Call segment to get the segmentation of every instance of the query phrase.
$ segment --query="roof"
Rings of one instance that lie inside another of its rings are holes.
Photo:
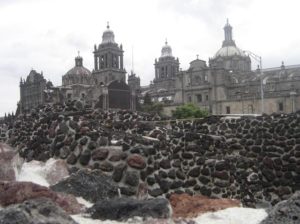
[[[235,46],[225,46],[223,47],[217,51],[217,52],[214,56],[214,58],[221,57],[226,57],[237,56],[235,55],[239,56],[246,57],[248,56],[243,52],[244,51]]]

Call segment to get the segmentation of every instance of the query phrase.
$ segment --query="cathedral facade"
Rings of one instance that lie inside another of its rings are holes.
[[[32,70],[26,80],[21,79],[20,86],[21,97],[19,105],[20,111],[24,111],[47,102],[63,102],[75,100],[80,101],[84,105],[94,108],[109,109],[125,109],[136,110],[136,104],[147,94],[151,97],[152,101],[164,103],[164,112],[169,115],[177,106],[192,103],[208,111],[212,114],[255,114],[279,112],[289,113],[300,110],[300,66],[287,66],[283,63],[277,68],[251,70],[251,53],[238,48],[233,38],[232,27],[227,20],[224,29],[224,38],[221,48],[207,62],[198,58],[190,62],[189,68],[181,71],[179,59],[173,55],[171,46],[166,41],[162,48],[160,57],[154,60],[154,77],[149,86],[141,86],[139,77],[132,71],[126,82],[126,71],[124,67],[124,53],[122,44],[116,43],[114,33],[108,25],[102,36],[102,42],[98,45],[94,45],[94,67],[91,71],[83,66],[83,59],[79,54],[75,59],[75,66],[62,76],[62,85],[55,87],[46,82],[42,75]]]
[[[238,48],[233,38],[232,31],[232,27],[227,20],[224,29],[224,40],[221,47],[212,58],[210,58],[207,65],[206,61],[197,58],[191,62],[189,68],[183,71],[176,69],[175,75],[165,76],[166,68],[179,65],[179,60],[166,60],[162,70],[158,65],[159,61],[155,61],[155,77],[152,83],[146,87],[142,87],[142,97],[147,93],[151,95],[153,101],[165,103],[165,113],[170,114],[177,106],[189,103],[192,103],[208,111],[212,114],[255,114],[279,112],[288,113],[300,110],[300,66],[286,66],[282,63],[278,68],[262,69],[258,68],[254,71],[251,70],[251,54]],[[162,54],[160,59],[172,52],[169,45],[166,52],[164,46],[162,49]]]

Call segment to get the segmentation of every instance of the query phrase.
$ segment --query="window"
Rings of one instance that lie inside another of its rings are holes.
[[[253,105],[248,105],[248,112],[249,114],[253,114],[254,112],[254,110]]]
[[[188,96],[188,102],[192,102],[192,97],[190,96]]]
[[[164,78],[164,72],[165,74],[164,67],[162,67],[161,70],[161,74],[160,78]]]
[[[283,103],[282,102],[278,103],[278,105],[279,111],[283,111],[284,110]]]
[[[208,81],[208,76],[206,74],[204,77],[205,82],[206,81]]]
[[[226,114],[230,114],[230,106],[226,106]]]
[[[206,101],[209,101],[209,97],[210,96],[206,95]]]
[[[71,99],[72,95],[71,93],[68,93],[67,96],[68,99]]]
[[[85,97],[85,94],[83,93],[82,92],[81,96],[84,100]]]
[[[197,98],[197,102],[202,102],[202,95],[201,94],[197,94],[196,96]]]

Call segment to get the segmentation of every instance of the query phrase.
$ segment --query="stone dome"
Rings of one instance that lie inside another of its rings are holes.
[[[247,55],[243,52],[244,51],[235,46],[225,46],[223,47],[217,51],[215,55],[214,54],[214,58],[221,57],[227,57],[236,56],[247,57]]]
[[[102,44],[111,43],[115,43],[114,38],[114,34],[112,30],[110,28],[109,23],[107,26],[107,30],[104,31],[102,37]]]
[[[90,84],[91,77],[91,73],[88,69],[83,66],[82,61],[83,61],[82,57],[78,56],[75,59],[75,67],[74,67],[67,72],[63,77],[63,85],[82,84]]]
[[[166,41],[164,46],[162,48],[161,53],[161,57],[173,57],[172,54],[172,48],[169,46],[167,41]]]

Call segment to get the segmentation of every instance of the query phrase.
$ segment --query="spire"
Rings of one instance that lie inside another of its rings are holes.
[[[167,39],[166,37],[165,44],[166,46],[168,43]]]
[[[282,61],[281,68],[283,71],[285,68],[284,61]]]
[[[134,73],[134,59],[133,48],[133,44],[132,47],[132,71],[131,69],[132,73]]]
[[[79,56],[75,57],[75,66],[78,67],[82,67],[83,65],[83,59],[80,55],[80,51],[78,51],[78,55]]]
[[[232,28],[230,24],[229,23],[228,17],[224,28],[224,33],[225,39],[224,39],[222,47],[229,46],[236,46],[234,41],[232,37]]]
[[[107,21],[107,29],[109,29],[110,28],[109,23],[109,21]]]

